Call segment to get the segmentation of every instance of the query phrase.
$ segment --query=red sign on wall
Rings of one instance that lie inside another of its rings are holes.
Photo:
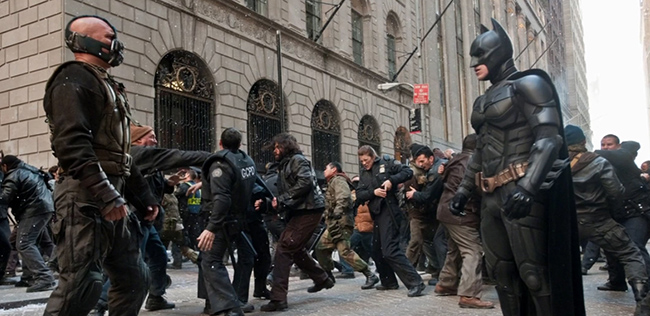
[[[415,84],[414,86],[413,103],[416,104],[428,104],[429,102],[429,85],[427,84]]]

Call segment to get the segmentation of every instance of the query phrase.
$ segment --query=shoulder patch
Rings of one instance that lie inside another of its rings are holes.
[[[214,178],[222,176],[223,172],[221,168],[217,168],[213,170],[211,176]]]

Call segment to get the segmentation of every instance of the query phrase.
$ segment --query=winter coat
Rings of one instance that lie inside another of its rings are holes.
[[[34,216],[54,212],[54,205],[51,191],[49,189],[43,172],[33,166],[29,165],[24,162],[20,162],[16,167],[8,171],[2,183],[2,190],[0,193],[0,218],[6,218],[7,212],[7,208],[11,207],[14,217],[19,221],[24,218],[28,218]]]
[[[286,211],[287,218],[294,216],[323,212],[325,206],[322,192],[316,181],[316,176],[309,160],[300,152],[285,156],[278,165],[278,172],[277,185],[278,191],[277,202],[282,211]]]
[[[442,177],[443,183],[443,192],[438,205],[437,218],[440,222],[445,223],[473,227],[478,228],[480,220],[480,195],[475,192],[465,205],[466,216],[454,216],[449,210],[449,204],[456,192],[464,176],[466,168],[471,156],[470,152],[464,151],[454,156],[447,164]]]

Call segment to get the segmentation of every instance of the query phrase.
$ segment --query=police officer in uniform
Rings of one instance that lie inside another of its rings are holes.
[[[563,141],[563,127],[558,95],[548,75],[540,70],[517,71],[513,59],[513,46],[508,35],[494,18],[492,31],[482,27],[482,33],[473,42],[470,49],[471,63],[479,80],[490,80],[492,86],[475,101],[470,122],[478,135],[477,149],[467,167],[464,178],[450,204],[450,212],[462,216],[465,204],[475,189],[481,190],[483,194],[481,209],[481,228],[488,271],[497,284],[496,288],[504,315],[585,315],[580,269],[576,222],[569,167],[557,159],[564,159],[569,155]]]
[[[400,246],[399,224],[402,220],[402,213],[399,208],[395,194],[398,185],[412,177],[412,170],[398,161],[386,156],[382,158],[378,157],[373,148],[367,145],[359,147],[358,156],[363,168],[360,172],[360,181],[356,191],[357,203],[362,204],[368,200],[371,215],[374,221],[372,252],[372,257],[375,262],[380,278],[381,285],[377,286],[376,290],[393,290],[399,287],[395,274],[399,277],[409,290],[408,297],[420,296],[425,286],[420,276],[406,257],[404,251]]]
[[[429,285],[435,285],[446,255],[446,247],[442,250],[435,249],[434,240],[436,236],[444,238],[444,234],[436,234],[437,229],[444,229],[438,223],[436,216],[437,205],[443,188],[442,178],[437,169],[446,161],[435,156],[433,152],[429,147],[414,143],[410,146],[413,159],[410,163],[410,167],[414,175],[404,185],[406,201],[405,205],[410,218],[410,224],[411,238],[407,247],[406,256],[413,265],[417,267],[418,261],[421,257],[420,253],[424,252],[434,269]]]
[[[206,301],[207,312],[213,315],[222,313],[228,316],[243,315],[240,302],[236,292],[229,279],[228,272],[224,266],[223,259],[232,241],[241,242],[241,231],[240,224],[245,222],[244,214],[252,207],[252,195],[257,176],[254,162],[247,154],[240,150],[242,136],[240,132],[233,128],[228,128],[221,134],[220,145],[222,149],[207,159],[203,167],[204,180],[202,190],[202,205],[211,212],[207,225],[197,240],[202,257],[199,274],[199,297],[207,298],[209,306]]]
[[[158,212],[156,202],[138,169],[131,165],[129,125],[130,111],[123,86],[105,71],[122,63],[123,44],[117,40],[116,29],[106,20],[97,16],[77,16],[68,23],[65,30],[66,43],[75,55],[75,61],[65,63],[56,69],[46,85],[44,107],[50,127],[52,148],[59,161],[60,176],[54,191],[54,198],[57,220],[52,227],[57,243],[56,248],[60,274],[58,286],[52,293],[45,309],[45,315],[86,315],[97,301],[102,287],[102,269],[113,283],[108,304],[110,313],[116,315],[137,315],[145,297],[149,279],[139,249],[138,222],[126,206],[126,200],[130,200],[145,220],[153,220]]]

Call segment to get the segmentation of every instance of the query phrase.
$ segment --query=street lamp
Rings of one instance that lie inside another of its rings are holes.
[[[392,82],[387,82],[389,83],[384,83],[378,84],[377,88],[378,90],[383,92],[387,92],[396,88],[402,85],[408,86],[412,88],[410,89],[414,89],[414,87],[412,84],[408,83]]]

